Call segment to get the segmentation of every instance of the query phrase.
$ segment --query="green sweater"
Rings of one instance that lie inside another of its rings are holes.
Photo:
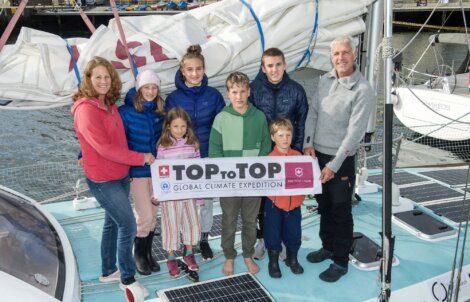
[[[242,115],[233,109],[232,105],[227,106],[215,117],[210,135],[209,144],[209,157],[231,157],[254,156],[265,156],[271,151],[271,143],[266,118],[262,112],[249,103],[247,111]]]

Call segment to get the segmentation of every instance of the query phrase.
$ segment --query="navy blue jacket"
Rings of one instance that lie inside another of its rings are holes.
[[[222,95],[217,89],[208,86],[208,79],[205,74],[202,81],[201,86],[191,87],[186,86],[184,79],[180,71],[178,70],[175,76],[175,85],[177,89],[170,94],[166,99],[165,108],[165,112],[167,112],[172,108],[180,106],[187,111],[191,119],[192,125],[196,135],[199,140],[201,157],[203,158],[208,156],[208,145],[210,133],[215,116],[225,107],[225,102]]]
[[[298,83],[291,79],[285,72],[281,83],[273,84],[269,82],[264,72],[261,69],[257,76],[250,85],[250,99],[252,103],[266,115],[269,124],[276,118],[286,118],[290,120],[294,128],[293,138],[291,147],[301,152],[303,147],[305,123],[308,111],[308,102],[304,88]]]
[[[156,102],[144,102],[143,111],[139,113],[134,106],[134,99],[136,92],[135,88],[132,88],[126,95],[124,104],[118,108],[123,122],[129,149],[135,151],[143,153],[151,153],[156,156],[157,149],[156,145],[159,138],[160,138],[164,117],[155,113],[156,107]],[[151,166],[146,165],[142,166],[132,166],[130,170],[130,178],[151,177],[150,167]]]

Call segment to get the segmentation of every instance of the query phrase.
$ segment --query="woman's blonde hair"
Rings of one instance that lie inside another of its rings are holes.
[[[91,80],[91,76],[93,71],[96,67],[101,66],[105,67],[108,71],[110,75],[111,79],[111,86],[105,98],[104,103],[109,106],[113,104],[120,98],[120,94],[122,85],[119,75],[113,65],[107,60],[98,56],[96,56],[88,62],[82,77],[82,81],[78,90],[73,96],[73,100],[75,101],[82,97],[90,98],[93,97],[99,97],[98,93],[94,89]]]
[[[180,62],[180,69],[181,71],[184,67],[184,62],[189,59],[196,59],[194,58],[201,60],[202,64],[203,64],[203,68],[205,68],[205,60],[203,55],[202,54],[202,49],[200,45],[196,44],[197,45],[192,45],[187,48],[187,52],[182,58]]]
[[[139,89],[136,94],[134,100],[134,105],[135,109],[139,112],[143,112],[144,102],[145,102],[141,89]],[[160,95],[160,88],[158,88],[158,92],[156,98],[152,101],[156,103],[156,108],[155,113],[160,115],[164,115],[164,101],[162,97]]]
[[[177,119],[181,119],[187,123],[187,131],[184,136],[188,145],[193,145],[197,151],[199,148],[199,142],[193,130],[191,120],[187,112],[183,108],[179,107],[174,107],[168,112],[167,112],[164,124],[163,123],[162,132],[160,138],[157,143],[157,146],[168,147],[172,146],[174,144],[174,140],[171,135],[170,127],[173,120]]]

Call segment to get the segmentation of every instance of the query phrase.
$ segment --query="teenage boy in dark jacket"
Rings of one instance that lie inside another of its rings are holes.
[[[298,83],[290,78],[285,71],[286,69],[286,62],[283,52],[277,48],[270,48],[264,51],[261,60],[262,62],[261,69],[256,78],[250,85],[250,101],[260,110],[265,114],[269,125],[274,120],[280,118],[287,118],[293,125],[294,129],[291,147],[296,150],[301,152],[303,147],[305,123],[308,111],[308,102],[304,88]],[[264,198],[261,203],[260,210],[258,217],[258,227],[257,238],[259,239],[254,257],[256,259],[260,259],[264,258],[263,224],[264,202]]]

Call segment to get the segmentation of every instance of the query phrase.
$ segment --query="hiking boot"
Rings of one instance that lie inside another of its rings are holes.
[[[265,246],[264,239],[260,238],[257,243],[254,249],[255,249],[253,256],[253,258],[257,260],[261,260],[264,259],[265,255],[265,250],[266,252]]]
[[[146,254],[145,252],[147,262],[150,270],[153,272],[157,272],[160,271],[160,266],[157,261],[153,258],[152,252],[152,248],[154,233],[154,231],[151,231],[147,237],[146,240]]]
[[[118,268],[117,270],[110,274],[105,276],[103,275],[99,277],[99,281],[103,283],[107,283],[120,281],[120,272]]]
[[[322,248],[318,250],[310,253],[306,257],[309,262],[314,263],[318,263],[328,259],[332,259],[333,255],[333,253],[323,248]]]
[[[173,260],[168,260],[167,263],[168,270],[171,277],[175,278],[179,276],[181,271],[176,260],[177,259],[171,259]]]
[[[193,253],[192,253],[188,255],[183,257],[183,262],[187,265],[189,270],[194,271],[198,271],[199,269],[199,268],[196,262],[195,257]]]
[[[136,281],[132,283],[127,285],[122,283],[119,284],[120,289],[124,291],[129,302],[130,301],[139,301],[139,297],[145,298],[149,296],[149,292],[148,291],[143,285]]]
[[[268,269],[270,277],[275,278],[279,278],[282,276],[279,265],[279,251],[273,250],[268,249],[268,259],[269,257]]]
[[[147,261],[147,254],[146,256],[147,248],[147,237],[135,237],[133,249],[133,256],[136,268],[137,271],[142,275],[150,275],[151,271],[149,265]]]
[[[343,275],[347,274],[349,268],[341,266],[335,263],[332,264],[330,264],[329,268],[321,273],[320,272],[319,278],[324,281],[327,282],[335,282],[340,279]]]
[[[213,252],[208,242],[209,241],[204,240],[202,241],[201,241],[199,246],[201,255],[203,259],[208,260],[214,259],[213,258]]]
[[[286,258],[285,262],[286,266],[290,267],[292,273],[297,274],[302,274],[304,271],[303,267],[302,267],[298,261],[297,256],[298,252],[296,250],[295,252],[291,251],[288,249],[286,249]]]

